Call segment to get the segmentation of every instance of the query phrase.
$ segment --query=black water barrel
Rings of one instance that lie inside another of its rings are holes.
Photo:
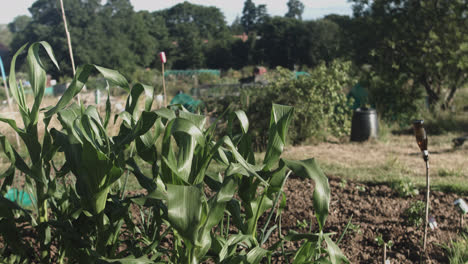
[[[357,108],[354,112],[352,120],[351,135],[351,141],[365,141],[371,138],[378,138],[378,124],[377,113],[375,109],[363,108]]]

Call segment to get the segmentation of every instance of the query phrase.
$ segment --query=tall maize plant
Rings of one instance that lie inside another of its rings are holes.
[[[181,106],[152,110],[154,88],[141,84],[129,85],[125,78],[116,71],[93,65],[80,66],[69,87],[56,104],[43,109],[44,137],[40,142],[37,123],[45,87],[45,71],[37,50],[43,46],[51,61],[56,64],[51,48],[46,42],[40,42],[29,46],[27,58],[35,102],[30,110],[27,106],[23,87],[16,84],[14,69],[17,57],[26,46],[22,47],[14,57],[10,74],[10,86],[23,120],[23,128],[19,128],[14,120],[0,118],[19,134],[28,152],[24,155],[15,150],[4,135],[0,135],[0,142],[11,165],[2,175],[0,206],[0,230],[5,246],[0,252],[3,260],[12,263],[34,262],[51,263],[199,263],[209,260],[219,263],[257,263],[270,261],[284,241],[310,238],[294,257],[294,262],[319,260],[325,263],[348,262],[339,249],[323,231],[329,208],[330,192],[327,178],[313,160],[295,161],[280,158],[285,145],[288,127],[293,117],[293,107],[273,105],[271,113],[268,144],[264,160],[257,164],[253,151],[248,118],[242,110],[223,114],[219,119],[227,120],[227,129],[222,137],[215,137],[217,122],[209,125],[206,116],[190,113]],[[291,173],[314,180],[313,204],[320,229],[317,234],[291,234],[285,237],[281,236],[281,214],[286,202],[283,187]],[[128,92],[125,110],[113,117],[122,121],[116,136],[111,136],[107,128],[112,118],[109,94],[104,115],[94,106],[75,105],[71,100],[81,91],[91,74],[102,74],[111,86],[119,86]],[[36,209],[24,208],[2,197],[12,185],[17,169],[25,175],[27,186],[35,195]],[[127,183],[128,177],[134,177],[145,193],[128,197],[122,180]],[[66,159],[59,168],[55,167],[58,152]],[[60,122],[61,127],[48,128],[53,117]],[[74,184],[64,184],[60,179],[71,176]],[[270,242],[271,235],[278,231],[280,241]],[[309,249],[318,251],[316,255],[303,253]],[[25,239],[33,231],[33,243]],[[322,249],[322,240],[328,246]]]

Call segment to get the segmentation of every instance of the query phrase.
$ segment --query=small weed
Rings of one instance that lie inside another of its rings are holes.
[[[304,218],[302,221],[296,220],[296,226],[297,228],[306,229],[308,226],[308,224],[306,220]]]
[[[365,192],[366,191],[366,187],[363,185],[357,185],[355,188],[360,192]]]
[[[357,224],[350,223],[349,225],[349,229],[354,233],[358,234],[362,234],[362,231],[360,225],[355,225]]]
[[[344,179],[342,179],[339,184],[339,186],[342,190],[343,189],[347,186],[347,181]]]
[[[412,226],[420,226],[423,222],[424,217],[425,203],[421,201],[415,201],[417,202],[412,202],[408,208],[404,211],[403,215],[404,215],[406,219],[408,224]]]
[[[412,197],[419,194],[419,191],[409,179],[405,179],[407,180],[400,180],[392,184],[392,189],[398,193],[398,196],[403,197]]]
[[[382,234],[380,234],[375,238],[375,242],[376,242],[378,246],[381,246],[379,247],[386,245],[390,250],[391,248],[394,244],[392,240],[388,240],[386,243],[382,236]]]

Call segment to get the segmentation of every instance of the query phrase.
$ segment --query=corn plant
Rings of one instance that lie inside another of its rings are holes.
[[[329,260],[333,263],[347,260],[323,230],[329,209],[330,192],[328,181],[314,160],[294,161],[280,158],[285,145],[289,125],[293,116],[293,107],[273,105],[270,119],[269,138],[264,160],[257,165],[253,151],[248,118],[242,110],[224,114],[218,119],[227,118],[228,127],[224,134],[219,133],[216,122],[208,126],[206,116],[191,113],[179,105],[152,111],[154,88],[140,84],[130,87],[125,78],[116,71],[93,65],[80,66],[68,89],[55,105],[44,109],[44,137],[40,143],[38,139],[39,106],[44,93],[45,71],[38,55],[38,48],[43,46],[55,64],[51,48],[46,42],[31,44],[28,54],[30,77],[35,97],[33,107],[28,110],[22,87],[16,85],[14,69],[17,56],[26,46],[20,49],[13,59],[9,83],[22,115],[24,128],[18,128],[14,120],[0,119],[9,124],[25,143],[29,160],[22,157],[9,143],[4,135],[0,135],[0,142],[11,165],[2,176],[3,180],[0,190],[4,195],[12,183],[17,169],[25,174],[27,188],[34,189],[36,209],[32,212],[4,198],[0,198],[0,231],[5,241],[5,247],[0,252],[5,260],[14,263],[29,261],[42,262],[121,263],[199,263],[209,259],[218,263],[259,263],[271,257],[284,240],[308,239],[306,243],[297,253],[293,261]],[[281,213],[286,201],[282,188],[291,174],[315,180],[313,203],[319,225],[319,234],[291,234],[284,238],[281,234]],[[107,128],[111,118],[111,103],[108,95],[104,117],[95,106],[78,105],[71,103],[93,73],[101,73],[110,85],[118,86],[129,92],[125,110],[113,118],[123,121],[116,136],[111,136]],[[126,196],[126,184],[118,184],[124,175],[124,183],[131,175],[146,191],[145,195]],[[24,239],[28,231],[15,226],[30,226],[36,231],[40,254],[34,256],[35,245],[26,243]],[[268,248],[264,247],[275,230],[280,234],[279,241]],[[54,160],[59,152],[64,154],[65,162],[58,169]],[[50,121],[56,117],[62,126],[49,128]],[[65,177],[73,177],[73,184],[63,184]],[[143,107],[138,105],[140,97],[145,97]],[[141,166],[151,167],[149,174]],[[135,207],[139,212],[135,221]],[[322,240],[328,245],[322,249]]]
[[[28,160],[23,159],[13,147],[7,142],[6,138],[2,135],[2,145],[11,164],[8,170],[1,177],[5,179],[2,185],[1,190],[2,197],[14,178],[16,169],[26,175],[26,183],[25,188],[30,192],[34,193],[36,210],[36,214],[28,214],[32,221],[32,223],[38,229],[41,255],[39,259],[47,259],[51,240],[50,228],[46,224],[48,220],[48,204],[47,200],[55,191],[56,182],[51,177],[50,172],[52,167],[51,162],[57,150],[52,144],[51,136],[48,130],[45,129],[42,143],[39,138],[38,128],[40,107],[45,91],[46,74],[39,56],[39,50],[42,46],[54,65],[58,67],[50,45],[44,42],[39,42],[31,45],[28,50],[27,57],[29,78],[34,97],[31,109],[27,104],[23,86],[17,84],[15,73],[15,69],[17,57],[26,47],[26,45],[22,46],[12,59],[9,83],[12,95],[18,106],[19,111],[23,124],[22,128],[18,126],[15,120],[0,117],[0,121],[6,123],[19,135],[23,142],[28,154]],[[11,230],[3,232],[6,237],[11,236],[16,228],[14,225],[9,227]],[[49,120],[44,118],[45,127],[47,127]]]

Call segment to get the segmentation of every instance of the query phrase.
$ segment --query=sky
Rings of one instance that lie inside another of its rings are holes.
[[[301,0],[305,7],[303,15],[303,19],[316,19],[332,13],[346,15],[352,15],[351,4],[346,0]],[[7,24],[13,21],[14,17],[21,15],[30,15],[28,9],[35,0],[0,0],[0,24]],[[241,16],[244,3],[244,0],[191,0],[187,2],[200,5],[213,6],[219,7],[226,17],[226,21],[230,24],[237,16]],[[184,1],[180,0],[130,0],[136,11],[145,10],[153,11],[163,9],[169,8]],[[277,16],[283,16],[287,11],[287,0],[252,0],[256,5],[265,4],[270,15]]]

